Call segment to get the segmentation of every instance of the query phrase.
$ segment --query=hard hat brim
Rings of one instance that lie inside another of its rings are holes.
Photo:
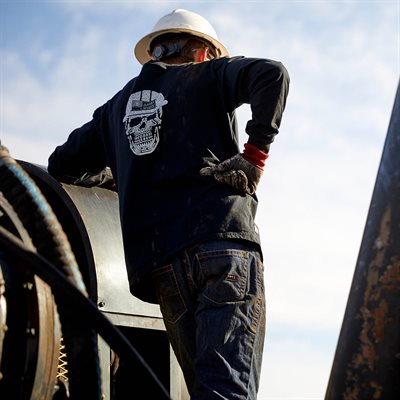
[[[217,53],[217,57],[229,56],[229,52],[221,42],[210,36],[206,34],[192,29],[180,28],[173,28],[171,29],[166,29],[153,32],[148,34],[138,41],[136,45],[134,50],[134,54],[137,59],[142,65],[151,60],[151,56],[148,52],[151,42],[156,38],[164,34],[169,33],[188,33],[196,37],[204,39],[212,44],[215,48]]]

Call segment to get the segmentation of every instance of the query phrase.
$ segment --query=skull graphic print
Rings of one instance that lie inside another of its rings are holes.
[[[145,90],[131,94],[127,102],[126,111],[123,121],[127,138],[132,152],[136,155],[143,155],[151,153],[156,149],[160,139],[160,131],[162,119],[162,107],[168,103],[162,94],[151,90]]]

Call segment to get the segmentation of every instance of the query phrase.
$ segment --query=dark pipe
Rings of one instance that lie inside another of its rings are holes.
[[[325,400],[352,399],[400,399],[400,85],[397,92],[368,214],[365,228],[335,355]]]

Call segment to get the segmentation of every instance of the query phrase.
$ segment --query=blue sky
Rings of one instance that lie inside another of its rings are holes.
[[[399,78],[400,66],[400,1],[222,1],[173,2],[169,1],[0,1],[0,138],[15,158],[44,165],[55,146],[64,142],[71,131],[89,120],[94,109],[107,100],[141,69],[133,55],[133,48],[136,42],[149,31],[160,17],[176,8],[184,8],[200,13],[211,22],[231,54],[270,58],[284,62],[291,76],[291,88],[280,132],[272,146],[266,169],[258,191],[259,203],[258,219],[265,256],[268,326],[262,379],[259,400],[323,399],[340,329]],[[247,105],[237,110],[242,143],[246,140],[245,125],[251,114]]]

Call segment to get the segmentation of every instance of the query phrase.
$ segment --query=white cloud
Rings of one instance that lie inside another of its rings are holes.
[[[26,138],[16,137],[6,134],[1,137],[2,144],[9,150],[10,156],[17,160],[25,161],[42,166],[47,167],[47,159],[54,149],[58,144],[51,140],[42,139],[38,140],[34,138],[27,140]]]
[[[138,69],[139,65],[135,66],[129,39],[113,42],[111,54],[118,60],[122,58],[121,54],[125,54],[124,67],[116,65],[109,70],[110,57],[108,57],[110,44],[104,45],[107,41],[107,35],[101,28],[89,24],[75,32],[70,32],[57,50],[46,50],[43,44],[37,47],[38,51],[32,62],[36,62],[45,68],[50,62],[51,66],[44,75],[38,73],[25,58],[22,52],[3,50],[1,56],[4,61],[1,67],[4,78],[1,93],[1,137],[4,144],[13,143],[29,143],[29,145],[17,147],[13,153],[18,158],[24,156],[26,161],[33,161],[47,163],[47,158],[55,146],[64,142],[71,131],[91,119],[94,110],[106,101],[135,74],[129,75],[130,70]],[[38,141],[51,144],[52,149],[34,147]],[[38,151],[29,154],[30,144]]]

